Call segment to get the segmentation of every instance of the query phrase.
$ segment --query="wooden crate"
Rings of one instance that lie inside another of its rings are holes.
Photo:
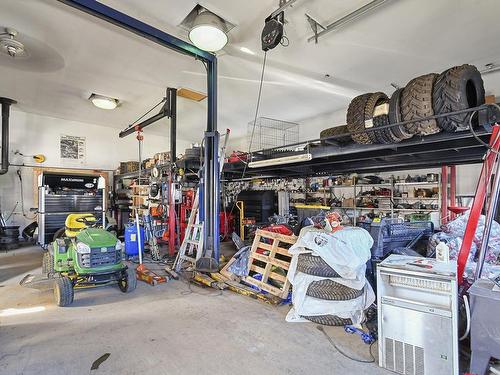
[[[286,248],[292,246],[297,240],[297,236],[290,236],[266,231],[258,229],[256,233],[252,246],[249,258],[248,268],[250,274],[243,279],[247,283],[255,286],[273,295],[286,299],[288,296],[290,284],[286,276],[290,265],[291,255]],[[281,289],[268,283],[272,279],[283,283]],[[272,270],[273,266],[281,267],[285,272],[285,276]],[[257,280],[250,275],[253,271],[262,275],[262,280]],[[270,251],[268,256],[257,252],[258,249]],[[271,243],[265,242],[266,238]]]

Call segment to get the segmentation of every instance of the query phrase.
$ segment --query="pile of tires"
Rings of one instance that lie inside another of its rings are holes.
[[[301,272],[307,274],[325,278],[310,283],[307,289],[306,295],[314,298],[331,301],[337,301],[341,302],[358,298],[364,294],[364,288],[360,290],[350,288],[334,280],[341,276],[320,257],[307,253],[298,255],[297,268],[297,272]],[[317,315],[315,316],[301,316],[304,318],[315,323],[320,324],[334,326],[343,326],[352,323],[351,319],[345,319],[335,315]]]
[[[387,144],[398,143],[416,135],[425,136],[443,131],[454,132],[465,130],[469,128],[472,114],[468,112],[435,119],[424,119],[430,116],[463,110],[475,107],[485,103],[485,93],[483,81],[480,73],[475,66],[465,64],[450,68],[439,74],[432,73],[420,76],[410,80],[404,88],[399,88],[388,98],[386,94],[380,92],[363,94],[354,98],[349,105],[346,118],[347,128],[354,142],[360,144]],[[380,128],[386,125],[407,121],[414,121],[410,123],[390,127]]]

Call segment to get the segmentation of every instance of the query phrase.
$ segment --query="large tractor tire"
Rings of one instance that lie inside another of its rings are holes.
[[[126,276],[119,281],[118,284],[120,290],[124,293],[128,293],[136,289],[137,283],[136,273],[134,269],[130,268],[128,268],[125,273]]]
[[[392,95],[389,101],[389,113],[388,115],[389,119],[389,123],[393,124],[398,123],[403,121],[401,113],[401,96],[404,88],[398,88]],[[405,125],[399,125],[391,128],[394,135],[401,141],[413,137],[413,134],[407,131]]]
[[[434,86],[433,97],[433,105],[434,113],[440,114],[457,111],[479,106],[485,103],[485,93],[483,81],[480,73],[476,67],[472,65],[464,64],[464,65],[453,67],[445,71],[439,75]],[[471,115],[471,113],[462,113],[445,117],[437,118],[437,124],[441,129],[449,132],[453,132],[468,129]]]
[[[372,95],[371,93],[356,96],[350,103],[347,112],[346,120],[348,129],[350,133],[361,131],[365,129],[365,108],[368,101]],[[369,144],[373,143],[370,138],[366,132],[362,133],[350,135],[353,141],[359,144]]]
[[[55,279],[54,290],[54,295],[55,301],[58,306],[63,307],[70,305],[74,299],[74,291],[72,282],[69,278],[65,277]]]
[[[55,271],[54,268],[54,258],[50,251],[46,251],[43,255],[42,262],[42,274],[48,277],[49,277],[53,276]]]
[[[334,270],[319,256],[315,256],[309,253],[299,254],[297,265],[297,271],[316,276],[327,277],[340,277],[340,275]]]
[[[331,280],[326,279],[324,280],[316,281],[311,283],[308,288],[306,295],[316,298],[327,300],[345,301],[357,298],[364,294],[364,289],[359,290],[351,288]]]
[[[351,319],[347,319],[341,318],[335,315],[320,315],[318,316],[301,316],[304,318],[315,323],[324,325],[333,326],[339,326],[352,325],[352,321]]]
[[[433,106],[433,92],[434,84],[438,75],[433,73],[415,78],[410,81],[404,89],[401,98],[401,112],[404,121],[416,120],[434,115]],[[409,133],[423,135],[431,135],[439,132],[440,130],[435,119],[422,121],[413,122],[406,125],[406,129]]]

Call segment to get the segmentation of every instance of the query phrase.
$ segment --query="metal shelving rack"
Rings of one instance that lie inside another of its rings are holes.
[[[307,199],[305,204],[290,204],[299,208],[339,209],[345,211],[346,215],[351,217],[354,226],[356,224],[358,215],[364,212],[369,211],[390,212],[391,217],[395,217],[395,213],[431,213],[435,212],[440,213],[441,197],[441,175],[440,174],[437,182],[402,182],[396,181],[391,177],[390,182],[375,184],[359,184],[355,183],[351,185],[334,185],[321,188],[313,192],[292,192],[292,194],[302,194],[304,195],[323,194],[324,205],[307,204]],[[326,202],[327,199],[326,194],[328,191],[331,199],[336,189],[352,189],[354,201],[355,205],[358,198],[358,194],[362,192],[364,188],[373,188],[376,187],[384,187],[389,188],[391,192],[390,196],[364,195],[366,197],[380,199],[388,199],[390,203],[389,208],[385,207],[373,207],[345,206],[329,207]],[[394,195],[395,189],[398,187],[419,186],[433,186],[438,187],[438,197],[399,197]],[[399,200],[416,201],[436,201],[439,206],[435,209],[429,209],[409,208],[405,209],[399,208],[395,208],[395,201]],[[352,215],[348,214],[348,210],[352,211]],[[439,221],[442,219],[439,216]]]

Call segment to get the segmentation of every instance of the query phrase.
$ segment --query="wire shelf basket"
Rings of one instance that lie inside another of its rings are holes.
[[[250,151],[254,151],[283,146],[293,143],[299,142],[299,124],[265,117],[258,117],[254,125],[254,121],[248,122],[247,133],[247,143],[250,147]]]

